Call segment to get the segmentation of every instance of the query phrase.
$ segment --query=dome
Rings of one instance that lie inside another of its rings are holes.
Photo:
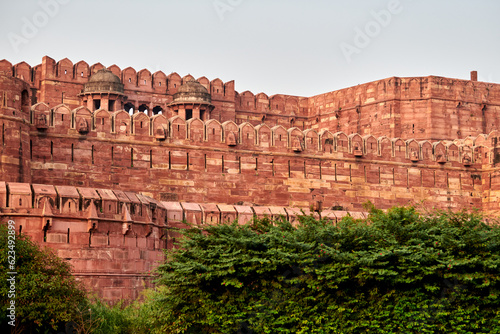
[[[185,103],[194,103],[211,104],[211,96],[207,89],[197,81],[193,80],[190,80],[181,85],[173,96],[173,100],[172,104]]]
[[[123,95],[124,91],[124,87],[119,77],[114,74],[109,70],[105,68],[98,71],[91,76],[88,81],[84,86],[83,93],[102,93],[100,92],[109,93],[117,93]]]

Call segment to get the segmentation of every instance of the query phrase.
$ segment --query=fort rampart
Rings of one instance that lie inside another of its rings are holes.
[[[91,289],[99,287],[98,293],[107,299],[136,298],[138,289],[151,284],[147,272],[164,258],[161,249],[171,247],[178,234],[170,228],[183,227],[182,218],[194,224],[229,222],[236,218],[241,222],[266,213],[274,217],[284,214],[293,220],[300,211],[337,219],[348,211],[360,217],[365,202],[370,201],[382,210],[396,205],[423,204],[427,208],[463,210],[477,209],[488,215],[499,215],[500,169],[499,133],[500,84],[435,77],[390,78],[312,97],[242,93],[235,91],[234,83],[187,76],[121,69],[114,65],[106,69],[100,64],[73,63],[65,58],[59,62],[45,56],[41,64],[33,67],[23,62],[15,65],[0,60],[0,215],[5,218],[13,217],[18,225],[38,242],[55,248],[60,256],[71,260],[77,276]]]

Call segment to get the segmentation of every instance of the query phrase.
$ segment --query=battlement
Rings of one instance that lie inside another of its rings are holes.
[[[487,159],[482,156],[482,152],[496,147],[500,135],[498,131],[493,131],[487,135],[483,134],[462,139],[435,141],[395,138],[389,138],[385,136],[361,135],[357,133],[347,134],[343,132],[323,128],[319,132],[315,129],[307,129],[303,131],[295,127],[288,129],[282,126],[270,127],[263,123],[254,127],[251,123],[237,124],[231,121],[221,123],[216,120],[203,121],[199,119],[184,120],[177,116],[168,119],[162,115],[149,116],[143,113],[137,113],[131,116],[123,110],[112,112],[100,109],[93,112],[83,106],[72,110],[66,105],[59,105],[52,109],[42,102],[32,106],[30,119],[32,135],[47,138],[61,134],[78,140],[101,141],[114,141],[118,140],[132,144],[148,144],[158,147],[173,145],[196,145],[210,150],[215,148],[231,150],[243,149],[258,152],[273,152],[320,157],[331,155],[360,158],[367,157],[392,161],[415,163],[422,162],[439,164],[453,162],[469,166],[474,164],[493,163],[495,158],[492,154],[486,155]]]
[[[138,297],[141,290],[152,285],[150,272],[164,261],[164,249],[171,249],[176,246],[176,240],[181,236],[178,229],[186,228],[188,224],[195,225],[231,223],[236,220],[241,224],[246,224],[255,217],[274,219],[288,218],[295,225],[300,215],[313,214],[318,218],[322,217],[335,223],[347,215],[357,218],[366,218],[366,213],[327,210],[320,212],[311,212],[307,209],[301,209],[267,206],[258,207],[203,203],[160,202],[144,194],[107,189],[5,182],[0,182],[0,218],[2,222],[14,220],[17,232],[29,235],[33,241],[43,246],[52,248],[61,257],[69,261],[73,267],[73,275],[85,285],[89,290],[103,298],[114,302],[125,299],[132,300]]]
[[[286,128],[296,127],[303,130],[310,128],[318,130],[326,128],[333,132],[358,133],[363,136],[367,135],[397,137],[406,140],[412,138],[419,140],[455,140],[499,130],[500,120],[496,115],[500,110],[500,85],[472,80],[453,79],[435,76],[421,77],[393,77],[309,97],[294,96],[282,94],[270,96],[264,93],[255,94],[249,91],[237,93],[234,81],[224,82],[217,78],[212,80],[202,77],[196,79],[207,91],[213,103],[213,111],[200,118],[204,120],[215,119],[221,123],[231,121],[237,124],[249,123],[255,126],[264,123],[271,127],[280,125]],[[138,71],[131,67],[121,69],[114,64],[108,68],[124,87],[123,95],[118,101],[113,97],[102,100],[99,94],[83,98],[82,92],[92,75],[105,67],[99,63],[90,65],[83,61],[73,64],[68,58],[58,61],[46,56],[39,65],[32,67],[24,62],[13,65],[6,60],[0,61],[0,74],[5,78],[17,79],[28,84],[28,89],[18,87],[20,91],[13,91],[0,81],[0,91],[7,102],[24,92],[28,94],[23,99],[33,105],[40,101],[52,108],[65,104],[72,110],[83,105],[93,112],[101,108],[114,112],[121,109],[135,113],[142,112],[150,116],[162,114],[168,118],[178,115],[177,110],[171,108],[172,101],[179,88],[194,79],[192,75],[181,76],[176,73],[166,74],[161,71],[153,73],[146,69]],[[5,106],[21,109],[16,103]]]

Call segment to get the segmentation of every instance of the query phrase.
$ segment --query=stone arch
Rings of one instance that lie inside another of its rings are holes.
[[[189,74],[185,76],[182,79],[182,84],[184,84],[190,81],[192,81],[196,79],[191,75]]]
[[[266,94],[261,92],[255,96],[256,102],[256,111],[263,113],[265,113],[269,112],[270,106],[269,102],[269,98]]]
[[[31,66],[25,62],[23,61],[13,66],[15,75],[15,77],[27,82],[31,82]]]
[[[500,131],[496,130],[492,130],[488,135],[488,142],[490,146],[490,147],[497,148],[500,146]]]
[[[211,81],[211,94],[213,95],[217,95],[222,96],[224,91],[224,86],[222,80],[221,80],[218,78],[217,78]]]
[[[107,68],[110,71],[119,78],[122,78],[122,72],[120,68],[115,64]]]
[[[156,71],[152,76],[152,84],[154,89],[157,90],[162,91],[166,91],[167,87],[167,76],[161,71]]]
[[[323,129],[319,134],[321,146],[320,148],[322,152],[327,153],[331,153],[335,150],[334,141],[334,136],[329,130]]]
[[[445,146],[441,141],[433,143],[434,160],[442,163],[447,161],[446,156],[446,148]]]
[[[269,98],[269,103],[270,109],[272,112],[280,114],[282,110],[283,112],[284,110],[284,98],[280,95],[274,95]]]
[[[196,118],[192,118],[187,121],[186,122],[188,130],[188,139],[192,142],[198,143],[202,143],[204,140],[204,134],[205,124],[200,119]]]
[[[175,116],[169,119],[170,123],[170,129],[171,137],[174,139],[186,140],[187,136],[186,121],[180,117],[179,116]]]
[[[446,146],[447,150],[447,159],[448,161],[459,162],[460,160],[459,148],[458,147],[455,143],[452,143]]]
[[[473,162],[477,164],[482,164],[489,163],[489,149],[485,146],[479,145],[481,146],[475,146],[473,149]]]
[[[240,94],[240,105],[243,110],[255,110],[256,108],[256,104],[255,106],[256,101],[255,97],[253,93],[249,91],[245,91]]]
[[[48,105],[47,104],[43,102],[39,102],[31,107],[31,124],[35,124],[39,129],[45,129],[52,125],[51,122],[52,118],[52,114],[50,109]]]
[[[316,152],[319,150],[319,136],[317,132],[313,129],[308,129],[304,131],[305,141],[305,148],[307,151]]]
[[[257,145],[263,148],[268,148],[272,146],[272,131],[270,127],[265,124],[261,124],[255,127],[257,139]]]
[[[420,146],[418,142],[414,139],[411,139],[406,141],[407,155],[407,159],[408,159],[415,162],[419,160],[421,160]]]
[[[394,157],[401,160],[400,161],[407,159],[406,150],[406,144],[402,139],[398,138],[394,138],[393,140],[393,144],[394,152],[393,157]]]
[[[135,89],[137,86],[137,74],[135,70],[131,67],[128,67],[123,70],[122,71],[122,82],[124,85],[126,90],[127,89]]]
[[[124,105],[124,109],[130,116],[134,114],[136,109],[136,106],[130,102],[128,102]]]
[[[91,74],[94,74],[100,70],[104,68],[106,68],[100,63],[95,63],[97,64],[93,64],[90,68]]]
[[[103,109],[98,109],[100,110],[96,110],[93,114],[93,129],[98,132],[111,133],[111,115],[108,111]]]
[[[295,127],[288,129],[287,134],[288,132],[288,147],[295,151],[302,151],[305,149],[304,140],[304,135],[302,131],[296,127]]]
[[[365,154],[368,155],[373,156],[377,156],[378,154],[378,143],[376,138],[372,135],[365,135],[367,136],[363,136],[363,140],[365,149]]]
[[[392,141],[387,137],[384,136],[379,138],[380,156],[384,158],[386,160],[392,160],[392,152],[393,154],[392,145]]]
[[[150,118],[144,113],[140,112],[133,115],[131,119],[132,119],[132,124],[133,134],[137,136],[149,136],[150,134]]]
[[[420,141],[419,144],[421,148],[421,152],[422,160],[428,161],[432,161],[433,157],[433,148],[432,144],[428,141]]]
[[[239,128],[237,124],[232,121],[227,121],[223,123],[222,124],[224,141],[225,141],[227,145],[232,146],[233,146],[237,145],[238,141]]]
[[[72,80],[74,75],[73,70],[74,66],[72,62],[67,58],[65,58],[57,62],[56,69],[56,77],[68,80]]]
[[[164,140],[169,137],[169,123],[167,119],[164,115],[156,115],[152,117],[151,118],[151,122],[152,126],[153,134],[157,140],[161,141]]]
[[[460,160],[464,165],[468,165],[472,164],[473,160],[473,151],[471,147],[467,145],[461,145],[459,147],[461,154]]]
[[[466,145],[472,147],[474,146],[474,138],[471,136],[467,136],[463,141],[463,145]]]
[[[241,145],[246,148],[251,148],[255,146],[256,142],[256,134],[254,126],[247,122],[246,122],[239,125],[239,140]]]
[[[197,81],[203,86],[207,89],[208,92],[210,92],[210,83],[209,79],[204,76],[201,77],[196,80]]]
[[[141,103],[143,104],[139,105],[138,109],[139,113],[143,113],[148,114],[149,112],[149,108],[147,104],[145,103]]]
[[[146,69],[142,69],[137,73],[138,81],[138,86],[145,89],[151,89],[152,87],[152,75],[150,71]]]
[[[271,128],[272,132],[272,145],[275,147],[279,147],[286,148],[288,144],[288,135],[287,131],[283,126],[279,125],[278,125]]]
[[[349,153],[349,139],[347,135],[343,132],[337,132],[334,134],[335,142],[335,149],[337,152],[348,153]]]
[[[89,132],[91,128],[93,113],[86,106],[82,106],[77,108],[72,111],[72,128],[77,130],[80,134],[85,134]]]
[[[71,110],[68,106],[64,104],[60,104],[60,105],[54,107],[52,113],[51,125],[55,126],[56,128],[63,129],[61,128],[70,129],[71,127]]]
[[[124,110],[119,110],[121,111],[117,111],[112,114],[112,128],[113,132],[119,134],[128,135],[130,130],[131,118],[129,114],[129,113]]]
[[[13,67],[11,63],[5,59],[1,59],[3,60],[0,60],[0,72],[2,72],[7,76],[13,76]]]
[[[479,134],[474,141],[474,146],[488,146],[488,142],[487,135],[483,134]]]
[[[215,143],[219,143],[223,142],[223,136],[222,125],[218,121],[214,119],[211,119],[205,122],[205,140],[209,142]]]
[[[175,72],[174,72],[167,76],[167,93],[171,95],[176,93],[178,88],[181,86],[182,82],[180,75]]]
[[[364,155],[365,149],[364,151],[363,138],[357,133],[348,136],[349,140],[349,152],[356,155]]]
[[[152,115],[159,115],[163,114],[164,111],[162,107],[157,105],[158,106],[153,107],[152,111]]]
[[[90,69],[88,64],[84,61],[78,61],[74,66],[74,72],[75,72],[74,76],[77,81],[87,81],[89,76],[90,76]]]

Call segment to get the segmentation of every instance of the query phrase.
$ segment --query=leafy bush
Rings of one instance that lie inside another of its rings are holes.
[[[34,243],[24,234],[16,234],[14,243],[8,240],[9,230],[3,224],[0,228],[0,259],[2,271],[0,273],[0,292],[2,309],[5,315],[1,317],[1,324],[2,332],[14,331],[21,333],[43,333],[60,328],[75,317],[78,312],[78,306],[86,302],[85,292],[79,285],[71,274],[71,269],[69,264],[56,256],[52,250],[40,247]],[[5,317],[11,300],[15,300],[15,315],[16,326],[12,327],[7,322],[11,320]],[[15,298],[10,297],[10,282],[6,279],[15,277]],[[9,265],[12,260],[8,251],[15,252],[15,260],[11,263],[16,267],[11,269]],[[9,275],[8,272],[17,272],[17,275]]]
[[[498,227],[485,225],[477,214],[439,212],[434,215],[421,216],[412,208],[393,208],[385,213],[374,209],[367,221],[356,221],[349,217],[335,226],[328,222],[305,216],[297,227],[284,220],[272,223],[267,219],[255,221],[249,226],[231,225],[207,226],[203,230],[192,228],[183,232],[186,236],[180,246],[159,269],[161,289],[142,306],[149,310],[147,323],[151,333],[449,333],[485,333],[500,332],[499,277],[500,234]]]

